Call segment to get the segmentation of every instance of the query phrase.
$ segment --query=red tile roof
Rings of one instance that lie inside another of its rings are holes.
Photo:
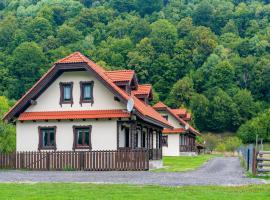
[[[140,101],[136,96],[127,94],[127,93],[118,87],[108,75],[107,75],[105,70],[79,52],[76,52],[56,62],[56,64],[37,82],[11,109],[4,117],[5,121],[13,118],[15,114],[13,114],[20,111],[12,111],[21,105],[20,104],[25,102],[25,100],[31,96],[31,91],[36,89],[37,86],[43,83],[45,79],[49,74],[54,72],[53,69],[57,67],[57,64],[81,63],[86,63],[89,70],[90,71],[94,73],[101,82],[102,82],[107,86],[116,94],[118,94],[126,103],[131,97],[134,101],[134,107],[137,112],[138,116],[145,120],[149,120],[152,122],[157,123],[162,126],[172,128],[172,125],[166,120],[156,111],[150,106]]]
[[[190,131],[195,134],[200,135],[201,135],[198,131],[187,122],[183,119],[178,116],[175,112],[172,111],[174,110],[170,108],[163,103],[161,102],[159,102],[153,106],[155,108],[153,109],[160,110],[161,108],[166,110],[178,120],[180,124],[181,124],[186,127],[187,126],[188,126]]]
[[[191,114],[189,113],[187,113],[185,117],[182,118],[186,121],[190,121],[191,119]]]
[[[142,85],[138,85],[138,89],[133,91],[132,91],[134,95],[150,95],[152,88],[153,87],[149,84],[146,84]]]
[[[167,107],[163,102],[159,102],[157,103],[152,107],[157,110],[163,109],[166,109]]]
[[[132,70],[117,70],[113,71],[105,71],[105,74],[114,82],[131,82],[135,74],[136,73]]]
[[[163,129],[162,133],[167,134],[176,134],[181,133],[179,134],[183,133],[187,133],[186,132],[183,128],[178,128],[170,129],[164,128],[166,129]]]
[[[79,52],[75,52],[66,57],[57,61],[56,63],[62,63],[60,64],[69,63],[81,63],[88,62],[89,60],[89,59]]]
[[[87,110],[85,111],[57,111],[37,112],[27,112],[21,113],[18,119],[18,120],[22,121],[37,120],[54,120],[75,119],[86,119],[115,118],[129,118],[131,114],[123,110]]]
[[[180,108],[176,109],[172,109],[173,112],[178,115],[185,116],[187,114],[187,110],[184,108]]]

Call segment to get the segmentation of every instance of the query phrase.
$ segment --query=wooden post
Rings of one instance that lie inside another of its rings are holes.
[[[253,155],[252,170],[252,174],[255,176],[257,173],[257,153],[255,148],[253,148]]]
[[[48,151],[46,154],[46,168],[49,172],[50,168],[50,154]]]

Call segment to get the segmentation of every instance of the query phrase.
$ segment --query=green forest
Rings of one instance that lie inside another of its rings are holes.
[[[155,102],[161,100],[173,108],[186,107],[192,114],[194,124],[199,131],[220,133],[225,132],[232,132],[241,138],[244,143],[254,142],[256,134],[270,142],[270,0],[113,0],[2,0],[0,4],[0,116],[33,85],[51,66],[58,59],[64,57],[75,51],[80,51],[92,60],[107,69],[135,69],[140,83],[152,83],[154,90]],[[14,135],[14,126],[0,123],[0,146],[7,151],[10,146],[1,145],[1,141],[13,141]]]

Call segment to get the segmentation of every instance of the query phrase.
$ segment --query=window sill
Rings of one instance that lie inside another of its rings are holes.
[[[90,146],[77,146],[76,145],[75,150],[78,149],[86,149],[91,150]]]

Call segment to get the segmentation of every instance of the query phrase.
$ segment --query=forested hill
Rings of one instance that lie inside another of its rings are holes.
[[[51,65],[55,61],[75,51],[80,51],[94,61],[108,69],[136,69],[140,82],[153,84],[156,97],[173,107],[185,106],[192,111],[194,122],[200,131],[235,131],[248,120],[252,118],[256,121],[262,115],[269,119],[270,88],[270,10],[269,0],[262,1],[242,0],[106,0],[39,0],[5,0],[0,2],[0,95],[13,99],[18,99]],[[247,130],[247,124],[239,134],[246,135]]]

